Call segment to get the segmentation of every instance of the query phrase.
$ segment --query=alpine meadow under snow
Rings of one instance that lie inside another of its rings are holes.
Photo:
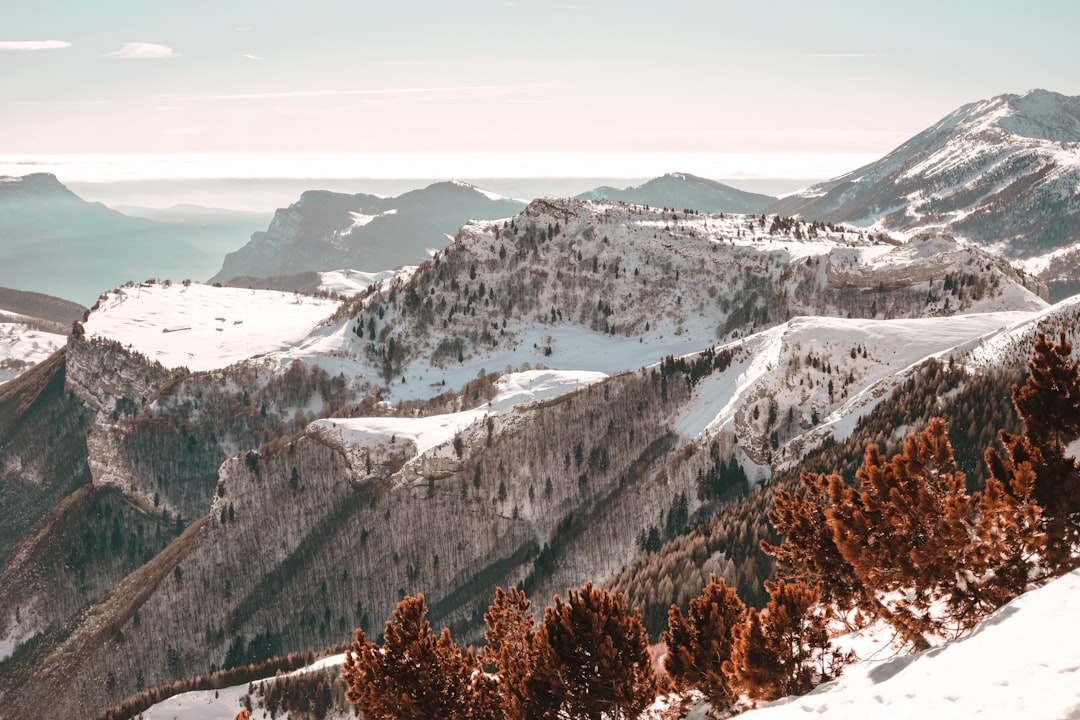
[[[1080,340],[1080,296],[1070,296],[1079,202],[1080,99],[1039,91],[968,104],[872,165],[778,200],[676,172],[638,186],[521,202],[454,180],[391,198],[311,190],[280,211],[206,283],[161,272],[105,290],[89,310],[31,293],[0,292],[0,720],[50,713],[72,718],[230,720],[243,710],[255,718],[633,719],[846,717],[1080,718],[1080,621],[1070,609],[1080,596],[1079,364],[1068,341]],[[0,231],[68,236],[84,217],[115,242],[154,226],[79,200],[50,176],[0,180]]]

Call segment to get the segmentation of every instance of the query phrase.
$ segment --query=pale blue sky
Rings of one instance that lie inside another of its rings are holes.
[[[883,153],[965,102],[1038,87],[1080,96],[1080,3],[1070,0],[1040,2],[811,0],[574,0],[562,3],[533,0],[407,1],[394,2],[290,0],[164,2],[159,0],[0,1],[0,154],[295,152],[458,152]],[[32,50],[24,43],[47,41],[60,47]]]

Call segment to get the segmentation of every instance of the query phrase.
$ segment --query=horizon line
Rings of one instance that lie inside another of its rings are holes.
[[[837,177],[882,157],[871,153],[750,152],[732,153],[654,152],[533,151],[513,152],[484,151],[480,152],[373,152],[166,153],[0,154],[0,175],[16,175],[47,171],[67,182],[89,183],[161,180],[236,180],[369,179],[397,180],[439,178],[512,178],[519,179],[574,178],[644,178],[678,172],[710,178],[755,179],[795,179]]]

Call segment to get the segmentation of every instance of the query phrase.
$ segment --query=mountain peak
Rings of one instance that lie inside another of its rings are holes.
[[[72,195],[71,191],[62,184],[56,176],[50,173],[32,173],[22,176],[0,176],[0,194],[16,194],[20,196],[28,196],[52,194]]]
[[[832,222],[847,222],[905,232],[946,231],[963,240],[994,247],[1007,257],[1029,258],[1062,248],[1080,237],[1080,216],[1076,203],[1080,178],[1080,99],[1037,88],[1022,95],[1006,94],[964,105],[879,160],[772,204],[770,212]]]
[[[743,191],[716,181],[681,172],[670,172],[662,176],[654,178],[639,186],[619,188],[605,186],[577,195],[577,199],[620,201],[662,207],[689,208],[704,212],[758,213],[776,199],[770,196]]]
[[[1041,89],[1034,89],[1021,96],[1009,96],[1005,104],[1007,108],[1006,114],[998,120],[997,126],[1023,137],[1058,142],[1080,142],[1080,98],[1067,96]]]

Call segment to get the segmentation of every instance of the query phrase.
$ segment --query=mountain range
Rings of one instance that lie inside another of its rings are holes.
[[[958,463],[975,484],[985,475],[981,453],[1001,429],[1018,430],[1008,390],[1021,376],[1036,333],[1080,330],[1080,301],[1052,298],[1044,272],[1070,267],[1076,101],[1038,90],[966,106],[872,166],[784,199],[739,198],[719,184],[676,173],[622,192],[602,187],[586,198],[509,200],[461,183],[441,183],[395,198],[308,191],[226,261],[212,282],[125,278],[87,309],[34,295],[0,292],[0,322],[52,324],[56,352],[11,350],[36,362],[0,387],[0,718],[54,714],[91,719],[126,701],[143,708],[200,675],[261,663],[284,669],[284,654],[339,651],[357,626],[374,636],[403,595],[425,593],[432,622],[465,642],[478,640],[495,586],[523,586],[537,604],[590,580],[625,591],[657,638],[673,602],[685,606],[714,573],[759,606],[772,567],[759,542],[773,539],[766,514],[776,493],[794,488],[800,471],[853,474],[869,441],[890,452],[933,415],[947,418]],[[80,223],[121,234],[157,227],[76,198],[49,175],[0,182],[0,227],[20,238],[76,236]],[[695,204],[766,201],[743,212],[697,208]]]
[[[97,203],[84,201],[61,184],[54,175],[40,173],[19,177],[0,177],[0,241],[4,249],[4,261],[0,266],[0,286],[44,293],[88,305],[104,290],[130,280],[157,277],[164,267],[178,279],[206,277],[212,259],[190,241],[193,232],[180,227],[130,217]]]
[[[436,256],[345,301],[278,292],[178,283],[135,283],[104,295],[61,352],[0,390],[5,457],[0,536],[2,638],[14,652],[0,672],[0,702],[18,713],[45,703],[82,718],[148,686],[284,652],[320,649],[342,641],[356,624],[376,629],[404,593],[426,592],[436,621],[472,638],[495,584],[516,584],[543,598],[589,579],[613,577],[641,552],[639,541],[660,527],[673,541],[749,490],[830,437],[843,437],[923,359],[986,348],[1004,327],[1016,336],[1049,319],[1039,284],[988,253],[938,236],[907,245],[851,227],[740,215],[709,215],[603,202],[540,200],[507,220],[471,222]],[[744,590],[759,582],[731,548],[714,554],[679,588],[691,588],[703,572],[727,573]],[[742,484],[717,470],[735,463],[744,469]],[[670,525],[669,512],[683,503],[687,519]],[[1053,312],[1073,317],[1072,304]]]
[[[618,201],[676,209],[690,209],[710,213],[732,212],[737,213],[759,213],[769,207],[777,199],[768,195],[748,192],[711,180],[684,173],[670,173],[661,177],[653,179],[639,186],[621,189],[605,186],[577,195],[577,199]]]

